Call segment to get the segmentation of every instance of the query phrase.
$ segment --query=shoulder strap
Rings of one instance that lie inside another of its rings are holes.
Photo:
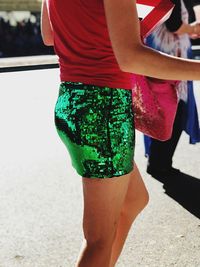
[[[140,23],[141,23],[141,35],[142,39],[143,39],[149,35],[155,28],[156,27],[166,21],[167,19],[170,15],[174,7],[174,4],[170,1],[172,0],[136,0],[137,6],[140,5],[148,6],[153,8],[148,15],[143,18]]]

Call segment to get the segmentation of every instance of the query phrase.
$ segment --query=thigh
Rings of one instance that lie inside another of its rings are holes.
[[[91,242],[95,242],[99,240],[112,239],[114,238],[116,228],[123,203],[127,192],[130,176],[130,174],[119,177],[115,177],[110,179],[95,179],[83,178],[84,209],[83,226],[85,238]]]

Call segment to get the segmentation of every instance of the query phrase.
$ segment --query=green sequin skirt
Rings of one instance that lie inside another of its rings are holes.
[[[125,175],[132,171],[133,167],[134,150],[135,146],[135,138],[134,117],[132,107],[132,99],[131,90],[110,88],[71,82],[62,82],[60,86],[59,93],[55,108],[55,123],[58,134],[66,146],[71,158],[73,166],[80,176],[91,178],[108,178]]]

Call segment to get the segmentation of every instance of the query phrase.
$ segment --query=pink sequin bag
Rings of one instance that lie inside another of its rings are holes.
[[[133,106],[135,117],[135,128],[145,134],[149,136],[162,141],[167,140],[171,137],[172,131],[178,103],[176,88],[175,90],[176,82],[174,81],[169,81],[161,80],[150,78],[140,75],[136,75],[134,78],[134,86],[132,95],[133,101]]]
[[[173,126],[174,121],[178,104],[177,94],[176,89],[177,81],[162,80],[148,77],[141,75],[133,75],[133,87],[132,92],[133,104],[133,108],[135,116],[135,128],[145,134],[151,137],[162,141],[167,140],[171,137]],[[143,20],[141,22],[141,32],[143,38],[147,36],[151,31],[148,27],[149,24],[152,30],[156,23],[160,23],[161,19],[171,10],[173,6],[171,2],[167,0],[162,0],[164,1],[159,1],[157,8],[155,7],[153,11],[149,15],[151,19],[152,13],[153,13],[154,22],[154,26],[148,22],[148,16]],[[141,3],[150,2],[145,0],[138,0],[137,2]],[[161,11],[162,11],[160,15],[160,7],[162,7]],[[145,22],[144,27],[143,26],[143,21]],[[157,13],[157,19],[155,18]]]

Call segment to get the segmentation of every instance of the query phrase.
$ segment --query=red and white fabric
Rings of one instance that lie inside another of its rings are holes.
[[[170,15],[173,9],[174,5],[171,1],[155,0],[137,0],[137,5],[138,15],[141,19],[142,17],[141,24],[141,34],[142,38],[144,38],[148,36],[155,28],[156,27],[164,22]]]

